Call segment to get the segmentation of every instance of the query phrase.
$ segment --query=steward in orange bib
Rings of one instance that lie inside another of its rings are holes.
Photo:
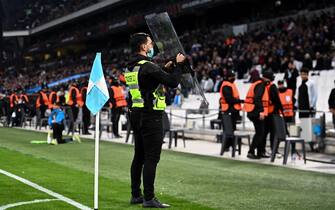
[[[52,110],[56,104],[58,101],[59,103],[59,97],[56,92],[57,91],[52,91],[49,95],[49,107],[48,105],[49,109],[50,109]]]
[[[20,97],[18,97],[21,102],[27,105],[29,104],[29,99],[27,95],[23,93],[18,96]]]
[[[41,115],[40,114],[41,118],[44,118],[45,116],[45,112],[49,105],[49,99],[46,93],[46,89],[42,89],[44,90],[40,90],[40,93],[39,91],[38,96],[36,102],[36,109],[40,111]]]
[[[265,85],[270,81],[266,78],[256,78],[251,85],[247,93],[243,108],[244,111],[247,112],[247,116],[254,126],[255,130],[255,134],[249,149],[247,157],[251,159],[257,159],[261,158],[264,154],[262,154],[261,143],[263,138],[264,132],[264,119],[268,114],[268,103],[269,98],[267,90]],[[255,149],[257,149],[257,157],[255,154]]]
[[[283,110],[282,105],[280,101],[279,94],[278,90],[275,84],[272,83],[275,77],[272,71],[265,71],[263,74],[263,78],[267,78],[269,80],[267,83],[266,88],[269,95],[268,114],[265,118],[264,121],[265,125],[264,129],[264,133],[262,143],[262,149],[263,157],[269,157],[266,153],[266,142],[267,136],[270,132],[270,141],[271,151],[273,151],[273,147],[275,134],[275,129],[273,115],[276,114],[283,113]],[[278,153],[278,157],[282,156]]]
[[[82,102],[80,101],[82,100],[79,89],[77,88],[77,84],[73,82],[69,89],[69,99],[67,103],[71,108],[73,116],[73,121],[75,122],[77,119],[79,110],[79,106]]]
[[[236,123],[240,118],[239,112],[242,108],[241,107],[241,103],[243,103],[243,100],[240,100],[240,98],[238,90],[235,84],[234,85],[235,77],[235,73],[229,70],[226,74],[223,82],[220,89],[220,105],[222,113],[231,115],[233,127],[234,131],[236,128]],[[225,151],[229,150],[229,148],[232,144],[232,139],[226,139],[229,141],[225,143]]]
[[[278,81],[278,86],[279,96],[283,109],[283,113],[285,121],[286,122],[294,122],[294,102],[293,93],[292,89],[289,89],[284,86],[284,81]]]
[[[12,91],[9,97],[9,103],[10,107],[9,108],[9,112],[7,114],[7,121],[8,125],[12,123],[10,122],[13,122],[12,117],[13,111],[14,113],[18,103],[18,97],[15,92],[16,91]],[[13,126],[13,123],[12,124]]]
[[[120,84],[119,79],[115,77],[112,80],[110,91],[110,105],[112,113],[111,119],[112,123],[112,129],[113,133],[116,138],[120,138],[119,131],[118,133],[119,128],[118,126],[121,113],[122,113],[123,107],[127,107],[127,103],[123,92],[124,90]]]
[[[15,92],[12,92],[12,93],[9,98],[10,104],[10,108],[13,109],[14,109],[15,105],[18,103],[18,99],[19,99]]]

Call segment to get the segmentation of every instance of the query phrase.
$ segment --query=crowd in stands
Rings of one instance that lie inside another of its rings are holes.
[[[225,71],[230,70],[236,71],[239,79],[241,79],[257,65],[261,66],[263,70],[270,70],[274,72],[285,72],[288,68],[289,61],[298,61],[302,62],[303,66],[313,70],[319,70],[332,69],[331,63],[334,59],[335,35],[335,19],[333,15],[324,14],[319,17],[314,17],[309,20],[304,17],[301,17],[295,20],[291,19],[284,21],[280,21],[276,24],[267,26],[247,33],[243,35],[234,36],[223,39],[223,36],[218,32],[213,32],[213,30],[203,31],[199,30],[184,34],[182,41],[189,50],[195,70],[198,72],[198,79],[201,81],[206,92],[218,91],[216,82],[221,80]],[[313,67],[313,60],[316,60],[316,65]]]
[[[261,70],[270,70],[274,72],[285,72],[288,68],[289,63],[295,61],[300,61],[304,67],[313,70],[323,70],[332,68],[331,64],[334,59],[335,33],[335,18],[333,14],[327,13],[323,13],[322,15],[309,18],[301,16],[296,19],[291,19],[281,20],[276,23],[242,34],[234,36],[226,36],[217,28],[212,27],[193,30],[184,32],[181,37],[181,41],[184,46],[199,81],[205,92],[218,92],[223,77],[226,71],[231,70],[237,72],[238,79],[246,78],[248,75],[258,74],[254,66],[261,66]],[[32,64],[26,61],[26,66],[19,70],[13,70],[11,74],[5,73],[0,79],[4,89],[25,89],[40,85],[36,82],[51,82],[71,75],[89,71],[94,55],[94,48],[90,53],[87,49],[81,54],[76,53],[62,57],[58,57],[54,59],[50,59],[43,65]],[[106,43],[106,47],[102,50],[104,67],[107,74],[111,76],[116,72],[121,73],[130,51],[124,50],[124,45],[119,49],[115,49],[113,43]],[[316,65],[313,65],[313,60],[316,60]]]
[[[15,22],[12,24],[12,28],[17,29],[30,29],[50,21],[72,13],[81,9],[99,2],[99,0],[62,0],[58,1],[46,0],[36,0],[34,1],[22,1],[22,10],[16,14]]]

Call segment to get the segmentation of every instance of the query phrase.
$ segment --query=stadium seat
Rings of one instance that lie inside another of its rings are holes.
[[[184,129],[175,129],[171,128],[171,125],[168,117],[165,111],[163,114],[163,128],[164,134],[169,133],[169,143],[168,148],[171,149],[172,143],[172,137],[174,137],[175,143],[175,147],[177,147],[177,142],[179,132],[182,136],[183,144],[184,144],[184,148],[186,147],[185,136],[185,134]]]
[[[234,132],[233,127],[231,115],[225,114],[222,115],[223,127],[223,131],[221,135],[221,150],[220,155],[223,155],[227,143],[227,139],[232,137],[233,141],[232,157],[235,157],[236,147],[238,146],[239,155],[241,155],[241,150],[242,138],[247,138],[248,140],[249,146],[250,144],[250,134],[245,132],[235,131]]]
[[[79,121],[74,121],[72,110],[70,107],[66,107],[65,111],[66,119],[66,126],[68,130],[67,131],[67,135],[71,134],[69,133],[71,132],[73,136],[77,127],[78,129],[78,131],[80,135],[81,129],[81,122]]]
[[[300,143],[302,146],[302,151],[305,165],[306,163],[306,156],[305,145],[305,141],[303,138],[297,137],[287,137],[286,134],[286,128],[284,119],[280,116],[278,115],[274,115],[274,121],[276,137],[274,141],[273,152],[272,150],[271,158],[271,162],[274,162],[277,150],[280,142],[283,141],[285,142],[284,152],[283,165],[287,164],[287,160],[291,144]]]
[[[42,128],[40,127],[45,126],[45,128],[47,128],[48,122],[48,118],[44,117],[45,118],[41,118],[41,113],[39,109],[37,109],[36,112],[36,120],[35,129],[39,128],[40,131],[41,129]]]

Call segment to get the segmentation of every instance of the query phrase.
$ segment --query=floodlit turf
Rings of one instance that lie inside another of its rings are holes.
[[[335,176],[320,173],[300,171],[286,168],[208,157],[178,153],[169,151],[162,154],[158,170],[156,186],[156,195],[163,201],[173,205],[172,209],[269,209],[334,209],[335,203]],[[94,144],[93,140],[84,140],[82,144],[75,143],[55,146],[30,144],[29,140],[46,140],[46,134],[15,129],[0,128],[0,168],[29,180],[72,199],[87,206],[93,207],[93,176]],[[133,146],[105,142],[101,142],[100,163],[100,192],[99,197],[100,209],[141,209],[141,206],[130,206],[128,203],[130,195],[129,182],[129,171],[132,155]],[[53,197],[0,174],[0,206],[12,203]],[[12,209],[73,209],[69,204],[59,201],[54,201],[46,203],[33,204]]]

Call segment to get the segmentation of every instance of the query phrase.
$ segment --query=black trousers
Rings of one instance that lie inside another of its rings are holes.
[[[74,105],[75,106],[71,106],[73,117],[73,118],[74,123],[77,119],[79,111],[79,108]]]
[[[255,154],[255,149],[257,149],[257,153],[260,154],[261,154],[262,150],[262,143],[264,132],[264,120],[261,120],[257,117],[248,118],[251,120],[254,126],[255,130],[255,134],[253,137],[252,142],[249,149],[249,153]]]
[[[112,124],[112,129],[113,133],[115,136],[119,136],[119,121],[122,110],[122,107],[115,107],[117,108],[112,108],[112,114],[111,118]]]
[[[160,158],[161,151],[163,139],[163,118],[161,112],[151,112],[147,113],[136,111],[132,111],[130,115],[131,125],[132,126],[135,139],[134,155],[131,167],[131,184],[132,196],[137,197],[141,195],[141,191],[140,187],[141,183],[141,177],[143,174],[144,198],[145,200],[149,200],[155,197],[154,190],[154,185],[156,173],[156,168]]]
[[[87,107],[86,104],[85,104],[82,109],[83,130],[83,134],[88,134],[88,127],[89,129],[91,119],[90,112]]]
[[[63,139],[62,136],[62,132],[64,129],[64,125],[62,124],[54,123],[52,124],[53,134],[53,139],[56,139],[58,144],[62,144],[67,143],[73,140],[71,139],[73,138],[67,138]]]
[[[41,118],[45,118],[45,113],[48,107],[45,105],[41,105],[39,109],[40,109],[41,117]]]
[[[236,131],[236,126],[237,122],[240,117],[239,112],[232,112],[228,113],[230,112],[223,113],[222,111],[222,114],[229,114],[231,115],[233,131]],[[226,141],[228,141],[225,144],[225,149],[228,150],[230,149],[228,148],[233,146],[234,137],[227,137]],[[222,126],[224,126],[223,119],[224,118],[220,118],[222,119],[221,124],[222,122]]]
[[[266,151],[266,142],[268,134],[270,134],[270,143],[271,151],[273,150],[273,146],[275,134],[275,130],[274,126],[273,115],[268,115],[264,120],[264,132],[263,137],[261,143],[261,153],[267,152]]]

